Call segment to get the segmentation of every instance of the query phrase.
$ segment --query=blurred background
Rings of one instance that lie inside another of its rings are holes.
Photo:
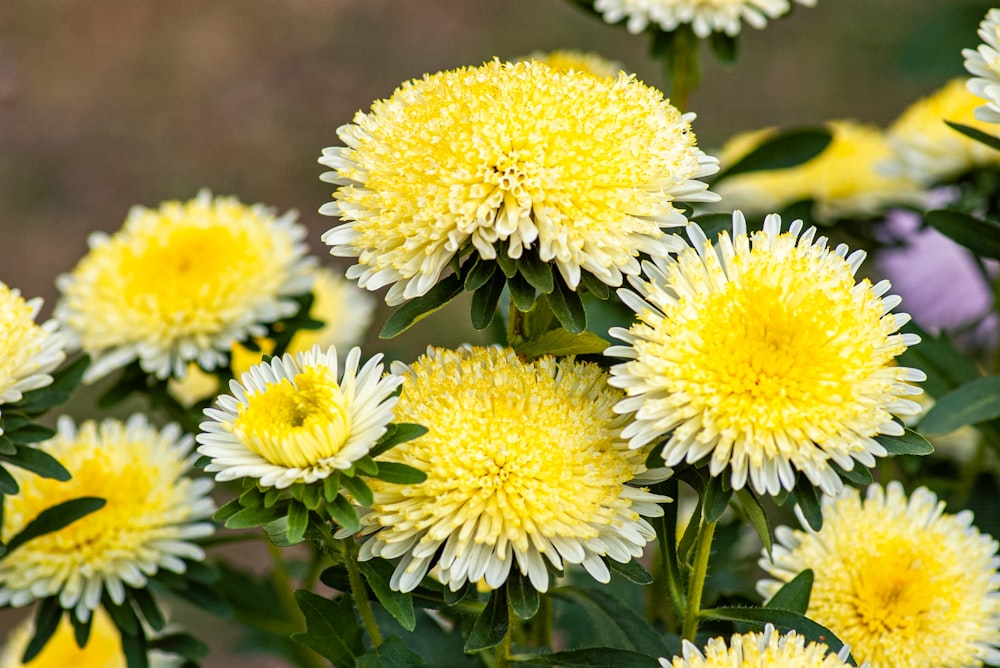
[[[319,181],[321,148],[338,143],[335,130],[376,99],[388,97],[402,81],[434,71],[561,48],[593,51],[619,61],[650,85],[664,86],[662,65],[648,58],[648,39],[604,23],[563,0],[453,1],[334,0],[232,1],[0,0],[0,279],[29,297],[44,296],[48,315],[56,299],[55,276],[71,269],[86,250],[86,236],[96,230],[115,231],[133,204],[155,206],[165,199],[190,199],[200,188],[299,212],[315,253],[328,258],[319,236],[336,222],[316,212],[330,196],[330,186]],[[699,143],[710,153],[734,132],[768,125],[794,126],[847,117],[886,126],[908,105],[963,71],[960,49],[977,45],[976,27],[992,3],[974,0],[819,0],[817,8],[797,7],[790,17],[772,22],[761,32],[744,26],[738,64],[722,68],[703,50],[703,85],[690,99]],[[483,340],[468,324],[468,302],[460,300],[393,342],[380,342],[371,333],[367,350],[412,357],[430,343],[446,345]],[[216,655],[206,666],[229,666],[231,657]],[[387,313],[383,307],[372,330],[377,333]],[[276,664],[260,659],[244,666]]]

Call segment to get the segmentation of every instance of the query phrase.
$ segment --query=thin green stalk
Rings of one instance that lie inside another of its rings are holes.
[[[345,541],[345,563],[354,600],[362,620],[375,648],[379,647],[382,643],[382,637],[374,616],[367,594],[367,590],[357,561],[358,551],[357,543],[350,539]]]
[[[671,46],[671,50],[668,56],[668,73],[670,85],[670,103],[683,112],[688,109],[691,94],[698,86],[700,79],[700,66],[698,58],[699,40],[689,26],[683,25],[675,29]]]
[[[509,313],[507,325],[507,339],[508,345],[514,345],[524,340],[523,323],[524,314],[519,310],[511,299],[509,309]]]
[[[509,621],[507,630],[502,641],[496,648],[496,657],[495,668],[508,668],[510,665],[510,661],[512,654],[512,637],[513,623],[516,618],[508,599],[507,605],[508,607],[508,617]]]
[[[551,598],[545,593],[539,592],[539,609],[532,621],[532,641],[536,647],[551,647],[552,642],[553,624],[553,608]]]
[[[701,602],[707,571],[712,542],[717,522],[708,522],[702,521],[700,525],[696,539],[694,560],[688,587],[688,593],[682,628],[682,638],[694,642],[701,610]]]
[[[304,627],[305,620],[294,598],[294,588],[290,576],[282,558],[280,548],[269,541],[265,542],[274,567],[271,575],[276,595],[280,602],[283,611],[296,630]],[[319,668],[325,664],[318,654],[304,647],[294,647],[292,651],[295,655],[296,663],[304,668]],[[284,635],[290,634],[286,632],[276,631]]]

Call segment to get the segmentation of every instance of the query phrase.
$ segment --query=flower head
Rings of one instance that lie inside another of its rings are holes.
[[[651,24],[666,32],[676,30],[681,24],[690,24],[696,35],[703,38],[714,32],[722,32],[733,37],[740,32],[743,20],[756,29],[764,28],[768,19],[775,19],[787,13],[793,4],[788,0],[594,0],[594,8],[603,15],[605,22],[616,23],[624,19],[629,32],[640,33]],[[814,7],[816,0],[795,0],[802,5]]]
[[[606,353],[628,360],[611,368],[612,383],[627,393],[615,410],[636,416],[623,433],[636,448],[670,434],[662,454],[667,466],[711,456],[709,471],[717,476],[730,466],[732,487],[739,490],[749,480],[756,491],[771,494],[795,486],[795,468],[828,493],[839,491],[843,485],[831,463],[851,471],[856,461],[869,467],[888,452],[873,437],[879,434],[902,435],[903,429],[892,417],[918,412],[918,404],[903,397],[920,391],[907,383],[924,379],[923,372],[894,365],[895,357],[919,340],[914,334],[895,334],[909,316],[889,313],[900,299],[886,295],[890,284],[853,278],[865,254],[859,250],[849,255],[846,245],[829,250],[825,237],[815,238],[815,227],[802,232],[802,221],[794,221],[784,233],[778,215],[767,216],[763,230],[748,236],[741,212],[733,215],[733,236],[722,233],[715,247],[694,224],[688,228],[694,246],[672,259],[655,258],[644,266],[645,277],[629,279],[635,291],[618,291],[639,318],[629,329],[615,328],[610,333],[628,344],[609,348]]]
[[[212,460],[204,469],[221,481],[246,477],[259,479],[259,485],[283,489],[295,483],[310,483],[327,478],[332,472],[350,468],[354,462],[365,456],[386,430],[393,418],[394,392],[401,380],[391,376],[383,378],[380,354],[373,357],[359,369],[360,349],[354,347],[347,355],[342,374],[338,373],[337,350],[331,346],[325,353],[317,346],[309,351],[270,360],[253,367],[230,385],[231,393],[218,398],[217,407],[204,410],[208,420],[201,424],[202,431],[197,437],[199,452]]]
[[[710,639],[703,653],[687,640],[683,642],[683,658],[675,657],[671,660],[660,658],[662,668],[847,668],[848,649],[846,645],[839,653],[831,652],[825,644],[813,642],[806,643],[805,638],[793,630],[783,635],[778,634],[771,624],[767,624],[763,633],[734,634],[728,644],[720,637]]]
[[[976,119],[992,123],[1000,123],[1000,9],[994,8],[989,11],[979,27],[978,33],[984,42],[975,49],[963,49],[962,54],[965,58],[965,67],[974,77],[966,83],[970,92],[987,102],[979,107],[974,112]]]
[[[784,169],[749,172],[722,180],[716,188],[726,212],[737,208],[756,215],[779,210],[795,202],[808,199],[815,201],[815,215],[820,221],[843,217],[873,216],[892,203],[920,203],[923,191],[915,181],[903,175],[884,175],[880,165],[891,158],[892,151],[883,133],[878,127],[840,119],[826,124],[833,140],[821,154],[798,166]],[[773,133],[773,128],[740,134],[734,137],[721,149],[720,162],[723,166],[733,164],[754,149]]]
[[[42,304],[41,299],[24,300],[17,289],[12,289],[0,281],[0,352],[0,406],[21,401],[24,392],[47,386],[52,382],[51,372],[65,359],[63,334],[58,331],[58,322],[51,320],[39,325],[35,321]]]
[[[310,286],[303,227],[294,223],[294,212],[277,217],[266,206],[245,206],[234,198],[214,197],[204,190],[188,202],[166,202],[157,210],[133,207],[122,229],[110,236],[98,232],[89,237],[90,250],[71,273],[58,278],[62,296],[55,313],[77,337],[79,345],[95,359],[84,380],[93,380],[137,359],[144,370],[159,377],[182,376],[191,360],[208,371],[226,362],[231,343],[266,333],[265,324],[293,314],[298,306],[288,297],[307,292]]]
[[[596,580],[607,582],[610,575],[602,556],[624,563],[639,555],[655,533],[643,517],[663,514],[657,503],[668,499],[631,485],[665,478],[667,471],[646,471],[644,452],[630,450],[619,435],[625,420],[611,410],[621,394],[606,384],[606,374],[595,365],[545,357],[531,363],[522,362],[511,349],[472,348],[455,351],[432,349],[408,368],[393,369],[405,377],[396,418],[426,426],[429,433],[390,450],[379,459],[403,462],[424,472],[428,479],[414,486],[372,481],[374,504],[362,521],[370,535],[361,548],[361,559],[402,557],[391,580],[391,586],[406,592],[415,588],[435,561],[440,568],[440,580],[456,591],[464,582],[484,580],[491,588],[504,584],[514,563],[541,592],[549,586],[545,557],[558,569],[565,563],[581,564]]]
[[[976,167],[997,166],[1000,162],[996,150],[962,134],[945,124],[949,121],[969,126],[988,133],[994,131],[991,125],[975,117],[975,110],[982,100],[966,89],[965,80],[959,78],[951,81],[942,88],[908,107],[888,129],[887,136],[894,155],[885,165],[886,172],[903,174],[925,185],[944,182]]]
[[[624,74],[612,80],[577,71],[563,72],[538,62],[505,63],[495,60],[481,66],[442,72],[403,84],[388,100],[381,100],[337,131],[345,146],[324,149],[320,162],[332,169],[321,178],[341,186],[320,213],[340,216],[345,222],[322,236],[334,255],[359,258],[346,275],[372,291],[391,284],[385,299],[391,306],[424,294],[435,285],[453,258],[473,247],[484,259],[494,259],[499,251],[517,260],[526,252],[536,253],[543,262],[554,262],[566,283],[575,290],[584,270],[609,285],[619,285],[623,274],[638,273],[638,252],[662,253],[677,243],[660,228],[686,223],[673,201],[715,199],[697,179],[716,171],[716,162],[697,148],[689,124],[694,114],[682,114],[663,99],[662,93]]]
[[[77,645],[72,624],[65,618],[60,619],[58,627],[41,652],[27,664],[21,660],[34,632],[34,625],[30,618],[15,628],[0,652],[0,668],[126,668],[127,664],[122,648],[120,634],[107,613],[99,607],[94,613],[87,645],[82,648]]]
[[[1000,576],[998,572],[997,542],[972,527],[972,514],[967,510],[954,515],[944,513],[944,504],[925,488],[919,488],[907,499],[899,482],[892,482],[884,489],[876,484],[869,487],[864,501],[856,490],[850,488],[839,498],[824,498],[824,525],[819,532],[778,527],[771,560],[764,556],[759,563],[775,580],[763,580],[757,587],[766,598],[774,594],[783,583],[805,569],[813,569],[814,581],[807,615],[849,643],[856,659],[869,661],[873,668],[961,668],[1000,663]]]
[[[88,421],[77,427],[69,417],[59,418],[57,435],[37,447],[59,460],[73,475],[69,482],[33,477],[27,485],[23,471],[10,470],[22,482],[20,494],[6,497],[3,518],[3,537],[13,537],[45,509],[78,497],[104,497],[105,506],[57,531],[30,540],[0,560],[0,605],[22,606],[37,599],[58,595],[61,607],[74,610],[77,618],[86,622],[105,593],[115,605],[124,602],[126,587],[141,588],[161,569],[183,574],[186,560],[202,560],[205,552],[190,540],[212,534],[213,526],[205,520],[212,514],[211,480],[189,478],[192,440],[172,424],[158,431],[141,415],[134,415],[124,423],[116,420]]]
[[[561,72],[577,72],[588,73],[598,77],[607,78],[617,78],[619,72],[623,71],[624,67],[619,62],[609,60],[596,53],[573,50],[556,50],[551,52],[545,52],[537,51],[530,54],[529,59],[542,63]]]

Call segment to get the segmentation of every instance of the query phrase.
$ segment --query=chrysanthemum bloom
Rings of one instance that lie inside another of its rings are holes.
[[[961,54],[965,57],[965,67],[974,77],[967,82],[968,90],[987,102],[975,110],[975,117],[983,121],[1000,124],[1000,9],[994,8],[989,11],[979,27],[978,32],[985,44],[980,44],[976,50],[964,49]]]
[[[682,24],[690,24],[695,34],[704,38],[714,32],[722,32],[733,37],[740,32],[743,20],[756,29],[764,28],[768,19],[775,19],[787,13],[793,4],[788,0],[594,0],[594,8],[603,15],[605,22],[616,23],[624,19],[629,32],[638,34],[652,24],[665,31],[672,31]],[[816,0],[795,0],[799,5],[815,6]]]
[[[958,132],[945,124],[946,120],[975,128],[987,133],[995,133],[995,126],[975,118],[975,109],[983,101],[967,89],[964,79],[958,78],[951,81],[939,90],[911,105],[887,130],[887,137],[895,156],[885,164],[886,173],[902,174],[926,185],[944,182],[976,167],[1000,165],[999,152]]]
[[[322,349],[334,346],[343,351],[360,343],[373,318],[375,302],[371,295],[345,279],[338,273],[327,267],[316,267],[311,272],[313,279],[312,291],[314,298],[309,314],[311,318],[325,322],[320,329],[300,329],[293,335],[286,352],[294,354],[307,351],[318,345]],[[197,365],[191,364],[183,378],[171,379],[169,386],[170,392],[183,403],[189,405],[218,394],[219,384],[215,376],[202,371]],[[253,366],[260,363],[264,354],[272,354],[275,342],[270,339],[255,339],[260,351],[253,351],[239,343],[232,344],[230,366],[234,376],[238,378]]]
[[[37,599],[58,595],[61,607],[74,610],[78,620],[87,620],[105,592],[116,605],[125,601],[125,587],[141,588],[161,569],[183,574],[186,560],[202,560],[205,553],[190,540],[210,535],[214,526],[205,520],[215,510],[209,495],[212,481],[186,477],[193,462],[191,437],[183,436],[175,424],[157,430],[141,415],[134,415],[127,421],[84,422],[78,427],[66,416],[59,419],[57,436],[37,446],[60,461],[73,475],[69,482],[32,477],[28,485],[21,470],[10,471],[21,483],[21,493],[5,498],[3,537],[15,536],[44,509],[72,499],[88,496],[106,498],[106,506],[57,531],[28,541],[0,560],[0,605],[22,606]]]
[[[624,68],[620,62],[609,60],[596,53],[573,50],[558,50],[550,52],[537,51],[530,54],[529,59],[542,63],[550,67],[563,72],[573,71],[587,73],[604,78],[616,78]]]
[[[266,334],[266,324],[293,314],[298,306],[290,297],[310,290],[309,268],[312,260],[305,257],[305,229],[294,222],[294,211],[279,217],[262,205],[247,206],[230,197],[214,197],[202,190],[194,200],[165,202],[159,209],[132,208],[122,229],[110,236],[100,232],[90,235],[90,250],[71,273],[58,278],[62,296],[55,313],[78,338],[78,344],[95,359],[84,379],[89,382],[137,359],[144,370],[161,378],[183,375],[190,360],[209,370],[226,362],[231,343]]]
[[[338,373],[337,351],[332,346],[324,352],[318,346],[295,356],[288,354],[253,367],[229,385],[231,393],[218,398],[217,407],[204,410],[209,420],[202,423],[198,451],[212,460],[204,469],[223,481],[247,477],[259,479],[259,485],[281,489],[296,483],[311,483],[326,478],[333,472],[350,468],[354,462],[363,457],[386,431],[397,399],[392,396],[402,379],[391,376],[383,377],[382,354],[375,355],[359,369],[360,349],[354,348],[347,354],[342,374]]]
[[[346,147],[325,148],[319,162],[333,169],[320,178],[341,186],[320,213],[339,216],[345,221],[322,236],[334,255],[359,258],[346,274],[371,291],[391,285],[385,299],[391,306],[424,294],[437,282],[454,257],[472,247],[482,258],[495,259],[501,241],[509,258],[518,259],[527,251],[555,264],[567,284],[575,290],[584,270],[609,285],[619,285],[623,275],[639,272],[638,253],[663,254],[679,242],[660,227],[683,225],[686,218],[674,206],[674,200],[705,201],[716,199],[697,178],[716,172],[716,161],[697,148],[690,124],[695,115],[682,113],[665,101],[661,92],[623,74],[612,80],[581,72],[562,72],[537,62],[504,63],[496,60],[481,66],[438,73],[405,83],[388,99],[374,102],[369,113],[359,113],[337,132]]]
[[[762,580],[757,588],[764,597],[771,597],[783,583],[805,569],[813,569],[814,581],[807,615],[828,628],[851,647],[855,659],[869,661],[873,668],[962,668],[1000,663],[1000,602],[997,542],[974,528],[969,510],[953,515],[943,513],[944,505],[928,490],[920,487],[907,499],[900,484],[892,481],[884,491],[880,485],[869,486],[865,500],[851,487],[840,498],[824,498],[824,523],[820,532],[776,528],[773,561],[764,556],[759,564],[777,580]]]
[[[923,198],[922,188],[913,180],[903,175],[885,175],[881,171],[880,165],[891,158],[893,152],[879,127],[846,120],[827,122],[832,141],[820,155],[798,166],[785,169],[750,172],[724,179],[715,187],[722,200],[714,208],[724,207],[725,212],[739,209],[753,215],[777,211],[795,202],[808,199],[815,201],[815,214],[818,219],[825,220],[846,217],[874,216],[890,204],[919,204]],[[773,133],[773,128],[735,135],[721,150],[720,163],[723,167],[733,164],[756,148]]]
[[[43,302],[40,298],[25,300],[18,291],[0,281],[0,352],[0,406],[22,400],[24,392],[47,386],[52,382],[51,372],[65,359],[63,334],[58,331],[58,323],[53,319],[40,325],[34,322]]]
[[[126,668],[126,662],[121,643],[120,634],[107,613],[99,607],[94,613],[88,643],[81,649],[76,642],[73,628],[68,619],[61,619],[56,631],[39,654],[27,664],[21,660],[35,630],[31,618],[17,626],[0,652],[0,668]]]
[[[549,579],[545,559],[560,570],[565,563],[580,564],[597,580],[607,582],[610,575],[603,556],[624,563],[640,555],[655,533],[643,517],[662,515],[659,503],[669,500],[636,485],[666,478],[668,471],[645,469],[646,452],[631,450],[619,434],[626,421],[611,410],[621,394],[606,384],[606,374],[596,365],[544,357],[532,363],[523,363],[511,349],[471,348],[454,351],[433,348],[411,366],[393,369],[405,378],[396,419],[427,426],[429,433],[391,449],[379,459],[404,463],[423,471],[428,479],[414,486],[372,481],[374,504],[361,519],[369,536],[361,548],[360,559],[402,557],[391,579],[392,588],[412,591],[436,562],[440,580],[455,591],[468,580],[499,588],[506,580],[514,563],[538,591],[547,590]]]
[[[734,634],[728,644],[721,636],[710,640],[703,652],[686,640],[682,643],[683,658],[675,657],[671,660],[659,658],[661,668],[846,668],[852,664],[846,663],[850,650],[846,646],[838,653],[831,652],[825,644],[813,642],[807,644],[803,636],[793,630],[781,636],[771,624],[767,624],[762,633]]]
[[[913,334],[895,334],[909,316],[889,313],[901,300],[887,294],[889,283],[855,282],[854,276],[865,255],[861,250],[850,254],[843,244],[832,251],[812,227],[802,233],[802,221],[794,221],[784,233],[778,215],[767,216],[763,231],[748,235],[742,213],[733,215],[733,236],[723,233],[715,247],[695,224],[688,228],[693,245],[675,258],[654,258],[654,263],[644,263],[644,277],[629,278],[635,292],[623,289],[618,294],[639,316],[630,329],[614,328],[610,333],[628,344],[607,348],[607,354],[629,360],[613,367],[611,383],[627,392],[615,410],[635,417],[622,434],[637,448],[670,434],[662,453],[667,467],[711,456],[709,470],[715,477],[731,466],[732,488],[743,488],[749,479],[756,492],[771,494],[794,487],[796,468],[827,493],[837,493],[843,485],[831,462],[849,471],[858,462],[869,467],[888,452],[873,437],[879,434],[902,435],[904,430],[892,417],[918,412],[919,405],[902,397],[921,392],[907,383],[925,379],[921,371],[893,365],[897,355],[920,340]]]

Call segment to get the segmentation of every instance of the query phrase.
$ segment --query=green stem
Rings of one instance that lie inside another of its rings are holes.
[[[512,645],[512,633],[515,616],[508,599],[507,605],[508,607],[508,617],[509,621],[507,630],[502,641],[496,648],[496,655],[495,668],[508,668],[510,664]]]
[[[357,562],[358,547],[354,539],[347,539],[345,543],[345,565],[347,569],[350,585],[359,614],[372,641],[374,647],[378,648],[382,643],[382,636],[377,624],[368,598],[367,591],[360,569]]]
[[[681,25],[674,31],[670,52],[668,56],[668,73],[670,85],[670,103],[683,112],[688,109],[691,93],[697,88],[700,78],[700,67],[698,59],[698,52],[699,40],[689,25]]]
[[[682,628],[682,638],[694,642],[701,610],[701,602],[707,570],[712,541],[717,522],[708,522],[702,521],[696,539],[693,568],[689,582],[687,599]]]
[[[507,339],[508,345],[514,345],[523,341],[524,335],[523,322],[524,314],[519,310],[511,299],[509,310],[507,333]]]
[[[270,541],[266,541],[267,548],[272,560],[274,567],[271,574],[275,592],[288,619],[293,620],[295,628],[300,629],[304,627],[305,620],[294,598],[294,589],[291,578],[282,558],[280,549]],[[296,663],[304,668],[317,668],[324,665],[319,655],[304,647],[295,647],[293,650],[295,654]]]
[[[545,593],[539,592],[539,609],[533,621],[533,641],[537,647],[551,647],[552,642],[553,624],[553,608],[551,598]]]

